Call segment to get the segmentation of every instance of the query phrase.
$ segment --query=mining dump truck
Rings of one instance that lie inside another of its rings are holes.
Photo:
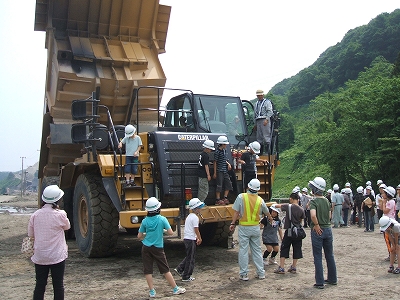
[[[161,214],[167,218],[179,238],[186,214],[188,200],[197,195],[197,164],[204,140],[210,139],[215,142],[219,136],[226,135],[231,143],[228,157],[234,167],[230,174],[235,189],[230,195],[230,203],[234,201],[236,195],[244,190],[240,165],[236,164],[238,156],[254,138],[251,132],[254,125],[253,104],[236,97],[197,94],[187,89],[165,88],[166,78],[158,58],[159,54],[164,53],[171,7],[159,4],[158,0],[71,0],[67,1],[47,0],[36,0],[35,30],[46,32],[45,46],[48,51],[47,74],[44,99],[45,105],[39,166],[39,195],[49,184],[57,184],[66,192],[60,205],[67,213],[72,225],[67,237],[76,239],[79,250],[85,257],[103,257],[113,254],[121,228],[135,235],[146,213],[144,209],[146,200],[153,195],[162,202]],[[200,217],[200,230],[205,244],[227,245],[229,231],[228,227],[233,215],[232,205],[215,206],[215,182],[210,181],[210,191]],[[136,186],[127,186],[124,182],[125,151],[117,147],[118,143],[124,136],[124,129],[127,124],[134,124],[143,143],[139,158],[138,171],[134,179]],[[271,123],[273,135],[270,151],[266,158],[269,162],[257,166],[261,187],[260,194],[266,201],[270,200],[273,177],[278,160],[278,134],[279,116],[275,114]]]

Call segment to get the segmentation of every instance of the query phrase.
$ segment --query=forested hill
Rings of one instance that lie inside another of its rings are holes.
[[[400,8],[390,14],[386,13],[380,15],[368,24],[349,31],[340,43],[327,49],[316,61],[313,65],[303,70],[298,74],[275,85],[268,94],[275,106],[280,111],[281,125],[279,132],[279,141],[281,165],[277,168],[273,190],[273,197],[287,197],[295,185],[303,187],[316,176],[321,176],[326,179],[329,189],[336,183],[342,188],[346,182],[351,182],[354,193],[357,186],[361,185],[365,187],[365,181],[370,180],[374,183],[373,187],[377,193],[378,188],[375,184],[379,178],[389,185],[396,187],[400,182],[400,23]]]
[[[400,9],[397,9],[391,13],[382,13],[372,20],[367,25],[361,26],[351,30],[346,34],[341,42],[323,52],[313,65],[304,69],[296,75],[277,84],[272,88],[270,92],[275,95],[286,95],[288,100],[289,107],[295,107],[307,103],[312,99],[326,91],[334,91],[348,80],[357,78],[358,74],[371,64],[377,56],[381,56],[393,64],[400,50]]]

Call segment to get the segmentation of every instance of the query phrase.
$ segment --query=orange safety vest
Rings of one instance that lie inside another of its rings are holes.
[[[262,204],[262,198],[255,194],[242,193],[243,203],[243,205],[244,211],[242,216],[239,221],[239,225],[247,226],[251,226],[258,225],[260,220],[260,216],[259,212]]]

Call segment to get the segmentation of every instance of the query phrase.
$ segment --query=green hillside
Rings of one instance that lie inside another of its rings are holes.
[[[353,189],[369,180],[373,182],[380,178],[390,185],[395,186],[400,183],[400,173],[398,169],[400,154],[400,55],[400,9],[390,14],[381,14],[367,25],[349,31],[341,42],[325,51],[315,63],[298,74],[275,85],[270,92],[274,104],[281,113],[280,143],[281,155],[281,166],[277,169],[273,191],[273,197],[287,197],[294,186],[303,187],[316,176],[323,176],[330,187],[337,182],[341,187],[346,182],[351,182]]]

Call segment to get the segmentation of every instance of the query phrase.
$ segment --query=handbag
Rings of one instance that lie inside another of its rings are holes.
[[[288,231],[288,237],[290,237],[294,240],[300,240],[305,238],[306,237],[306,233],[304,229],[301,225],[294,225],[291,220],[291,204],[289,204],[289,219],[291,223],[291,226],[289,230]]]
[[[22,242],[21,251],[24,254],[29,257],[31,257],[34,253],[34,238],[26,237],[24,237]]]

